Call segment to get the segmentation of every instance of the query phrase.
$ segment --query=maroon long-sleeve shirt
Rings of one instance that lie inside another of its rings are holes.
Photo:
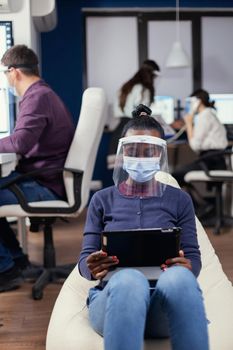
[[[64,104],[56,94],[43,80],[39,80],[31,85],[26,91],[19,103],[19,109],[15,129],[11,135],[0,140],[0,153],[18,153],[21,157],[16,170],[23,174],[30,171],[46,167],[63,167],[74,133],[74,127],[71,116]],[[62,174],[51,174],[47,172],[35,177],[38,182],[52,190],[60,196],[64,197],[64,188]]]

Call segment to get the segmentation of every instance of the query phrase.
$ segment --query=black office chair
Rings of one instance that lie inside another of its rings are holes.
[[[106,117],[105,109],[106,105],[106,99],[105,94],[102,88],[88,88],[83,95],[81,110],[79,119],[75,134],[66,159],[64,169],[40,169],[27,174],[22,175],[4,185],[12,191],[18,198],[19,204],[0,206],[0,217],[6,217],[31,218],[31,230],[37,231],[42,224],[44,239],[44,262],[42,267],[33,267],[26,272],[25,276],[31,278],[33,277],[37,279],[32,289],[32,295],[34,299],[41,299],[43,296],[43,289],[49,283],[68,276],[74,265],[64,266],[56,266],[55,252],[52,228],[56,218],[73,217],[79,216],[88,203],[94,166],[97,152],[102,135]],[[58,200],[28,203],[23,194],[17,185],[18,182],[23,180],[29,176],[36,176],[39,172],[62,172],[66,191],[67,200]]]
[[[227,150],[213,152],[211,155],[205,155],[201,157],[196,161],[200,166],[203,170],[197,170],[188,172],[185,176],[185,181],[188,183],[195,183],[199,182],[206,183],[209,187],[213,189],[215,193],[215,219],[214,234],[220,234],[220,230],[223,225],[233,224],[233,217],[223,214],[223,186],[228,183],[233,184],[233,149],[225,149]],[[205,161],[211,159],[211,157],[215,157],[217,156],[221,157],[224,156],[226,164],[226,170],[209,170],[206,165]]]

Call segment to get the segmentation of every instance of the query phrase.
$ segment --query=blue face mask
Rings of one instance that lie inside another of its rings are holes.
[[[8,86],[9,92],[16,97],[19,96],[17,91],[15,87],[13,86]]]
[[[155,174],[156,173],[160,170],[160,157],[143,157],[145,158],[133,157],[123,156],[123,168],[135,182],[143,183],[151,180]]]

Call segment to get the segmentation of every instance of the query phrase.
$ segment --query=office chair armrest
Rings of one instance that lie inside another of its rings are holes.
[[[34,176],[44,172],[50,172],[58,173],[64,170],[62,169],[64,168],[40,168],[27,173],[21,174],[15,177],[15,178],[8,181],[7,181],[0,186],[0,189],[4,189],[9,187],[14,184],[21,182],[29,178],[33,178]]]
[[[42,168],[31,172],[17,176],[16,178],[7,182],[3,184],[0,188],[1,189],[7,188],[14,193],[18,200],[20,205],[26,212],[30,213],[39,214],[41,213],[58,215],[62,213],[63,214],[70,214],[78,210],[81,204],[81,186],[83,175],[83,171],[75,169],[69,168]],[[36,174],[42,173],[44,171],[48,171],[58,173],[65,170],[73,173],[74,181],[73,186],[75,202],[71,207],[56,207],[58,208],[52,207],[33,207],[29,205],[27,200],[24,194],[17,184],[17,183],[22,181]]]
[[[212,158],[216,156],[228,156],[228,157],[232,155],[233,154],[233,150],[228,148],[227,149],[215,151],[211,152],[211,154],[208,154],[200,156],[199,158],[194,161],[198,163],[199,163]]]
[[[5,182],[4,184],[0,185],[0,189],[4,189],[9,187],[14,184],[21,182],[29,178],[33,178],[36,175],[38,175],[44,172],[55,173],[59,173],[65,170],[74,173],[82,173],[82,171],[70,168],[46,168],[48,167],[44,168],[37,169],[27,173],[21,174],[15,177],[15,178]]]
[[[75,173],[78,174],[83,173],[83,171],[81,170],[76,170],[78,169],[64,167],[63,170],[71,172],[75,174]]]
[[[210,174],[211,171],[215,171],[212,169],[213,170],[208,169],[207,165],[206,165],[205,161],[217,156],[224,156],[225,158],[228,157],[232,156],[233,153],[232,148],[228,148],[224,150],[214,151],[210,154],[204,155],[200,157],[195,162],[200,165],[201,168],[209,178],[217,180],[222,180],[223,177],[220,175],[216,175]],[[226,179],[232,180],[232,177],[230,176],[224,175],[224,180],[228,180]],[[226,171],[228,170],[222,169],[222,171]],[[221,171],[220,169],[219,171]]]

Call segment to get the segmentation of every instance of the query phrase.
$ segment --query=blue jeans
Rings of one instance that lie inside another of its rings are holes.
[[[13,267],[14,263],[13,258],[20,257],[23,253],[18,241],[15,236],[13,231],[5,218],[0,218],[0,273],[5,271]],[[41,185],[33,179],[24,181],[18,184],[25,196],[27,200],[31,202],[52,200],[59,199],[57,195],[47,188]],[[18,202],[16,197],[10,190],[6,189],[0,189],[0,206],[11,204],[17,204]],[[17,176],[21,174],[15,171],[8,176],[0,179],[0,185],[1,185],[10,180],[15,178]]]
[[[166,270],[159,279],[153,292],[150,293],[149,283],[143,274],[137,270],[131,269],[122,270],[113,275],[103,290],[96,288],[91,288],[89,292],[89,316],[90,322],[94,330],[104,337],[104,350],[143,350],[144,337],[152,338],[171,337],[172,350],[208,350],[208,340],[207,321],[203,303],[202,294],[195,277],[188,269],[179,266],[175,266]]]

